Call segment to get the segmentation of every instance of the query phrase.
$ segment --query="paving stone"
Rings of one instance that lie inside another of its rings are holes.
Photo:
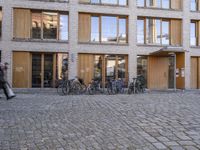
[[[0,99],[0,149],[24,149],[22,150],[53,149],[87,150],[100,149],[104,150],[112,149],[125,150],[129,149],[132,150],[139,149],[144,150],[167,149],[178,150],[187,149],[192,150],[200,149],[200,120],[199,116],[200,112],[200,94],[191,92],[181,93],[160,93],[156,93],[129,95],[101,95],[61,96],[50,94],[18,94],[16,98],[8,101],[4,98]]]

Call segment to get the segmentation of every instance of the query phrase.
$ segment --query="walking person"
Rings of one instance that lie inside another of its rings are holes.
[[[7,65],[9,64],[5,63],[5,64],[0,63],[0,88],[2,88],[7,99],[8,100],[13,98],[17,95],[15,95],[10,87],[10,86],[6,80],[5,76],[5,72],[7,72]]]

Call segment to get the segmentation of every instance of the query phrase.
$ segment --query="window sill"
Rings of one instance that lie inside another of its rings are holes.
[[[41,0],[28,0],[31,1],[40,2],[44,2],[57,3],[69,3],[69,1],[51,1],[45,0],[47,1]]]
[[[160,10],[173,11],[182,11],[182,9],[170,9],[172,8],[168,9],[164,8],[150,7],[141,7],[139,6],[136,8],[141,9],[149,9],[156,10]]]
[[[21,42],[35,42],[48,43],[68,43],[68,41],[60,40],[48,40],[34,39],[26,38],[28,39],[18,38],[13,38],[12,41]]]
[[[137,46],[141,46],[152,47],[162,47],[171,46],[176,47],[180,47],[182,45],[165,45],[151,44],[137,44]]]
[[[195,11],[194,10],[190,10],[191,13],[200,13],[200,11],[199,10]]]
[[[103,4],[93,3],[83,2],[79,2],[79,4],[88,5],[92,5],[101,6],[105,6],[118,7],[122,7],[127,8],[130,6],[126,5],[122,5],[112,4]]]
[[[200,46],[190,46],[190,48],[200,48]]]
[[[102,43],[88,42],[78,42],[78,44],[83,44],[87,45],[85,44],[94,45],[110,45],[123,46],[129,46],[129,44],[127,43]]]

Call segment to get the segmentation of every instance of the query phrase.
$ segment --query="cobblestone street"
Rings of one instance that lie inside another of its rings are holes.
[[[200,149],[200,94],[197,92],[188,92],[182,93],[157,93],[133,95],[119,95],[113,96],[103,95],[89,96],[91,95],[73,96],[59,96],[51,94],[18,94],[17,98],[7,101],[3,98],[0,99],[0,149],[3,150],[11,149],[16,150],[35,150],[39,149],[43,150],[47,149],[52,150],[109,150],[153,150],[162,149],[183,150],[181,149],[195,150]]]

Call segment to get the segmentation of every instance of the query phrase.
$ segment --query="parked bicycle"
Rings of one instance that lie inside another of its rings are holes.
[[[133,78],[133,81],[129,84],[128,89],[128,94],[143,93],[145,92],[145,79],[143,75],[138,75],[137,78]]]
[[[124,83],[123,79],[118,79],[116,80],[112,79],[108,79],[107,82],[107,87],[106,85],[108,94],[111,94],[109,95],[114,94],[123,94],[125,90],[124,87]]]
[[[77,94],[76,95],[82,94],[86,92],[87,88],[82,78],[81,80],[80,78],[76,77],[75,79],[67,80],[62,80],[62,83],[58,86],[57,91],[59,95]]]
[[[99,93],[104,93],[104,91],[101,87],[101,80],[99,79],[92,79],[91,83],[88,85],[87,90],[90,95],[93,95]]]

